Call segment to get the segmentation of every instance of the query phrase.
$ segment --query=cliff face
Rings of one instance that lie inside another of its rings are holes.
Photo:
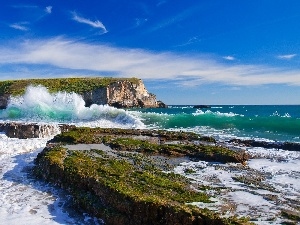
[[[156,100],[156,96],[148,92],[143,84],[142,80],[135,78],[124,79],[110,78],[62,78],[58,79],[35,79],[6,81],[0,82],[0,109],[4,109],[7,107],[8,101],[11,95],[19,95],[23,93],[25,88],[29,85],[42,85],[49,89],[50,92],[56,92],[60,91],[73,92],[80,94],[86,102],[86,106],[89,106],[93,104],[107,104],[119,108],[131,108],[135,107],[140,108],[150,108],[167,107],[164,103]]]
[[[150,108],[165,107],[164,103],[156,100],[156,96],[148,92],[145,87],[142,81],[140,80],[136,83],[131,82],[126,80],[117,81],[110,84],[106,87],[100,88],[90,91],[86,92],[82,94],[83,98],[88,106],[92,104],[107,104],[119,108],[130,108],[134,107],[143,108]]]

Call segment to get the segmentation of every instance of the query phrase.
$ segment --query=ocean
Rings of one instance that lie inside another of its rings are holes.
[[[187,130],[206,135],[210,135],[215,137],[218,139],[224,139],[236,137],[240,138],[257,139],[262,139],[272,141],[284,141],[299,142],[300,140],[300,105],[221,105],[198,109],[193,106],[186,105],[184,106],[170,106],[166,109],[149,109],[141,110],[142,114],[140,116],[147,127],[162,129],[176,129]]]
[[[105,105],[93,105],[85,108],[83,99],[75,93],[62,93],[50,94],[45,87],[38,87],[29,87],[24,95],[20,97],[11,98],[7,109],[0,110],[0,122],[47,123],[55,124],[64,123],[79,126],[144,129],[162,129],[194,132],[207,136],[212,136],[222,143],[234,138],[245,139],[252,139],[269,142],[300,142],[300,105],[214,105],[209,108],[196,108],[191,105],[172,105],[167,108],[151,109],[118,109]],[[210,193],[216,204],[205,205],[198,203],[191,203],[214,210],[218,210],[225,205],[235,205],[232,209],[224,212],[224,216],[236,215],[253,217],[256,224],[279,224],[286,220],[281,216],[283,209],[298,213],[296,206],[300,204],[300,152],[239,146],[233,147],[247,150],[253,157],[249,162],[245,171],[234,169],[236,165],[200,161],[196,162],[183,163],[174,169],[174,172],[181,174],[200,184],[221,187],[225,190],[222,194]],[[102,224],[102,221],[91,216],[84,212],[79,212],[71,208],[71,197],[64,191],[43,182],[35,180],[30,174],[34,159],[52,137],[29,139],[19,139],[9,138],[0,133],[0,224]],[[237,177],[250,171],[256,171],[253,176],[257,173],[266,178],[261,182],[271,188],[266,188],[262,185],[255,188],[248,186],[238,181]],[[195,169],[194,174],[184,174],[186,167]],[[276,196],[276,200],[268,200],[267,196]]]

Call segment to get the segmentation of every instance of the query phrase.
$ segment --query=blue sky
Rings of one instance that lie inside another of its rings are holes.
[[[300,104],[300,0],[254,0],[250,1],[230,0],[185,0],[153,0],[131,1],[115,0],[101,1],[97,0],[73,1],[24,0],[20,1],[10,0],[1,4],[0,13],[0,80],[11,79],[96,76],[135,77],[143,79],[147,89],[167,104]]]

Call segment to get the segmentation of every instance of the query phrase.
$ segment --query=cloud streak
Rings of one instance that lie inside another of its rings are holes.
[[[279,55],[278,58],[281,59],[288,60],[293,58],[298,55],[296,54],[289,54],[287,55]]]
[[[278,68],[272,68],[260,65],[225,65],[212,58],[207,58],[200,55],[189,56],[185,55],[180,55],[167,52],[154,52],[137,49],[118,48],[106,45],[84,43],[60,38],[41,40],[33,40],[22,43],[18,43],[8,48],[0,47],[0,61],[2,65],[24,64],[29,65],[33,68],[42,65],[48,65],[55,68],[62,69],[68,74],[87,75],[87,72],[97,74],[105,73],[125,77],[138,77],[142,79],[157,80],[176,80],[178,85],[193,86],[200,85],[204,83],[219,83],[234,86],[266,85],[271,84],[300,85],[300,70],[285,70]],[[43,70],[43,74],[53,75],[51,68],[49,71]],[[2,74],[6,71],[1,71]]]
[[[78,16],[77,13],[73,12],[72,15],[73,15],[72,19],[77,22],[80,23],[86,24],[94,28],[98,28],[102,30],[104,34],[108,32],[106,28],[102,22],[98,20],[94,21],[92,21],[88,19]]]
[[[199,6],[195,5],[183,11],[178,14],[167,19],[163,21],[162,21],[154,26],[147,31],[150,32],[154,32],[161,29],[168,27],[174,24],[184,20],[185,19],[190,16],[194,13],[199,9]]]
[[[222,58],[230,61],[234,61],[235,59],[235,57],[231,56],[226,56]]]
[[[27,31],[30,29],[24,25],[29,23],[25,22],[22,22],[24,23],[16,23],[9,25],[11,28],[22,31]]]

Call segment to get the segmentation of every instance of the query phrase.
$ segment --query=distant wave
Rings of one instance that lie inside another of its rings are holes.
[[[279,113],[276,111],[270,116],[280,117],[284,117],[289,118],[291,117],[289,113],[284,113],[283,115]]]
[[[186,106],[175,105],[171,105],[167,107],[169,108],[180,109],[192,108],[195,106],[184,105]]]
[[[209,110],[203,111],[199,109],[197,109],[195,113],[192,113],[192,115],[196,116],[198,115],[209,114],[217,116],[223,116],[228,117],[241,116],[243,117],[244,115],[237,114],[232,112],[226,113],[222,113],[218,111],[217,112],[213,112]]]
[[[214,133],[218,136],[232,136],[238,135],[241,137],[247,137],[251,138],[255,137],[264,138],[272,140],[298,140],[300,136],[300,121],[299,119],[286,116],[247,116],[231,112],[225,113],[218,112],[213,112],[209,110],[204,111],[197,108],[196,112],[188,114],[189,113],[166,114],[168,113],[140,113],[139,116],[147,127],[161,129],[180,129],[198,132],[201,130],[201,134],[214,135]]]

